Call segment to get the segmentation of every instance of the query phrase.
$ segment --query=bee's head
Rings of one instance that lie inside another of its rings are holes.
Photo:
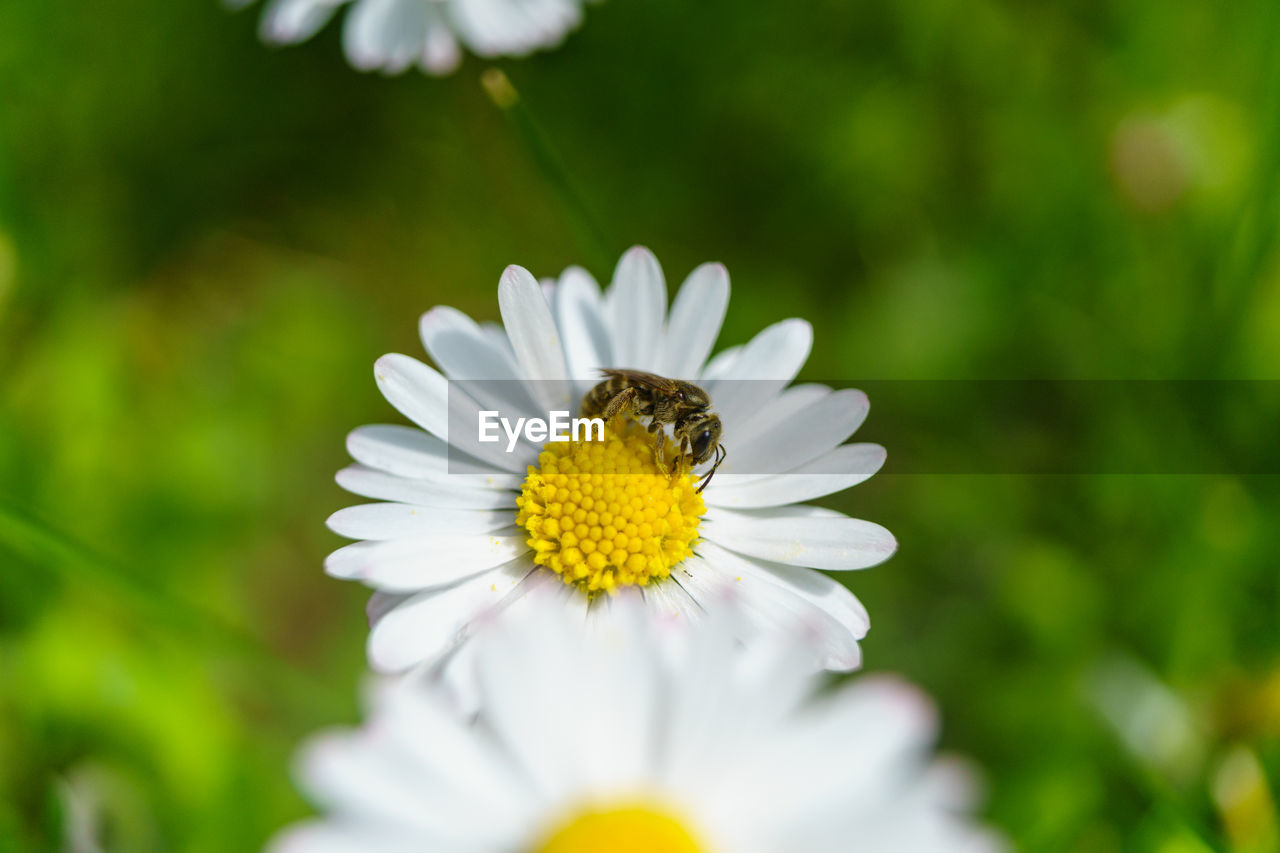
[[[690,430],[691,450],[694,465],[699,464],[710,459],[719,445],[722,427],[719,415],[712,414],[699,422]]]
[[[678,390],[676,394],[682,405],[692,408],[708,408],[711,404],[710,397],[703,389],[689,382],[677,381]]]

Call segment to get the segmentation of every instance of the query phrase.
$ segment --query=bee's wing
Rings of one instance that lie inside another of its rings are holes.
[[[679,391],[679,386],[675,381],[647,372],[619,369],[602,369],[601,372],[603,376],[620,378],[628,384],[646,388],[664,396],[672,395]]]

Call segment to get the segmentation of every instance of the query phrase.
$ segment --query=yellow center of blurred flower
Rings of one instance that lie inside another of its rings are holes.
[[[680,822],[661,812],[641,807],[631,807],[583,813],[558,827],[545,842],[534,848],[535,853],[699,853],[703,850]]]
[[[657,467],[649,436],[639,429],[621,431],[610,426],[603,441],[549,442],[540,454],[537,467],[531,466],[519,498],[517,523],[527,531],[535,562],[559,574],[567,584],[574,584],[590,594],[603,590],[610,593],[623,586],[642,585],[668,577],[672,568],[691,555],[705,504],[696,490],[696,478],[685,470],[671,476]]]

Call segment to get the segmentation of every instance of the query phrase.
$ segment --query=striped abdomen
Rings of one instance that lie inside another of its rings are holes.
[[[601,415],[610,400],[627,388],[629,384],[623,376],[611,376],[592,388],[583,398],[579,413],[579,417],[597,417]]]

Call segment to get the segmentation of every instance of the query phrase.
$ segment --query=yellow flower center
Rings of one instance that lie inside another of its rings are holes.
[[[538,457],[538,467],[531,466],[519,498],[517,523],[526,529],[536,563],[558,573],[567,584],[573,584],[590,594],[630,585],[642,586],[669,576],[672,568],[691,555],[705,503],[696,491],[696,478],[682,467],[674,475],[662,471],[656,463],[650,437],[640,429],[615,428],[616,423],[606,430],[604,441],[548,442]],[[668,441],[666,458],[673,458],[674,449]]]
[[[534,848],[535,853],[700,853],[703,849],[680,822],[661,812],[642,807],[625,807],[580,814],[557,828],[541,845]]]

